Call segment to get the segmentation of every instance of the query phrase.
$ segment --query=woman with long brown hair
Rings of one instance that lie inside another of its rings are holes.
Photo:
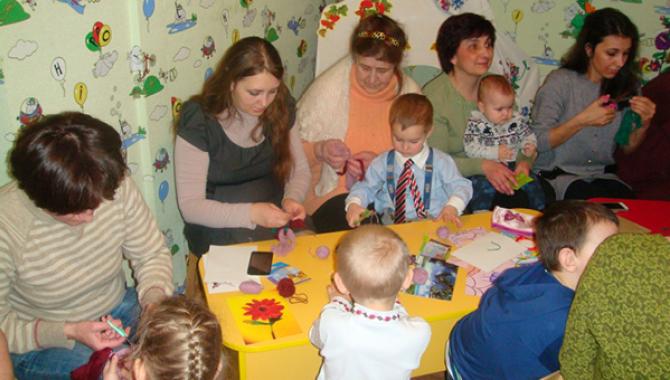
[[[282,80],[284,72],[282,61],[277,51],[269,42],[257,37],[249,37],[240,40],[229,48],[212,76],[204,83],[202,91],[184,104],[178,126],[175,150],[175,164],[178,206],[186,223],[185,232],[191,253],[198,257],[209,250],[209,244],[222,245],[273,238],[272,228],[282,227],[294,219],[304,219],[305,211],[302,204],[309,182],[309,172],[297,129],[292,127],[295,119],[294,102]]]
[[[634,198],[633,191],[612,170],[617,132],[626,121],[623,114],[628,114],[636,128],[626,138],[618,140],[624,153],[634,152],[645,138],[651,120],[657,107],[649,98],[639,95],[640,77],[635,62],[639,40],[638,29],[624,13],[612,8],[602,8],[588,15],[575,43],[563,59],[561,67],[549,73],[542,87],[538,90],[532,114],[533,127],[537,136],[539,155],[534,168],[539,171],[548,199],[587,199],[595,197],[624,198]]]

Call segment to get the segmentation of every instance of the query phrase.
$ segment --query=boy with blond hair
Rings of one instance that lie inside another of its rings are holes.
[[[426,141],[432,132],[433,110],[431,103],[425,96],[418,94],[407,94],[399,96],[392,104],[389,114],[389,124],[391,125],[393,149],[377,156],[370,165],[363,180],[354,184],[345,202],[346,218],[350,227],[357,226],[368,204],[374,203],[376,213],[383,216],[384,224],[399,223],[428,218],[433,218],[453,222],[460,226],[459,217],[472,197],[472,187],[469,181],[461,175],[454,161],[448,154],[427,145]]]
[[[377,225],[366,225],[345,234],[338,244],[335,251],[336,271],[333,277],[334,285],[328,285],[330,303],[324,307],[320,316],[314,323],[310,332],[310,341],[319,349],[324,361],[317,379],[409,379],[412,371],[419,366],[421,357],[429,342],[431,333],[430,326],[421,318],[408,316],[406,310],[397,301],[398,293],[409,286],[412,280],[412,273],[409,269],[409,255],[407,246],[396,233],[385,227]]]

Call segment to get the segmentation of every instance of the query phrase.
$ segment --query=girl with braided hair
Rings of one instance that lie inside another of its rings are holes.
[[[124,366],[131,371],[133,380],[214,380],[223,368],[221,328],[215,316],[203,305],[190,300],[183,296],[176,296],[164,300],[141,319],[133,346]],[[114,355],[105,367],[102,380],[121,380],[118,371],[119,356]]]

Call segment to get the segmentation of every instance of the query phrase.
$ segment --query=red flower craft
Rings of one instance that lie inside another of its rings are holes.
[[[247,312],[243,314],[250,316],[254,321],[259,320],[269,321],[273,322],[281,318],[283,314],[282,311],[284,306],[280,304],[274,299],[264,299],[260,301],[253,299],[252,302],[247,303],[243,309]]]

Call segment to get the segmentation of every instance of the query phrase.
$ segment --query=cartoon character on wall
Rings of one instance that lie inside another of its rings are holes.
[[[559,66],[560,63],[559,60],[554,57],[554,53],[553,49],[549,45],[549,34],[546,30],[550,24],[546,23],[545,25],[540,28],[540,32],[538,35],[538,40],[542,42],[543,46],[541,56],[532,56],[536,63],[546,65],[555,66]]]
[[[156,172],[160,172],[162,173],[167,167],[170,162],[170,159],[168,151],[165,148],[161,147],[156,154],[155,160],[153,164],[154,170]]]
[[[17,0],[0,0],[0,26],[3,26],[11,24],[20,22],[30,18],[30,14],[25,11],[22,6]]]
[[[82,5],[83,0],[58,0],[59,2],[64,3],[69,6],[75,11],[80,14],[84,14],[85,9],[85,5],[83,3]]]
[[[564,9],[565,13],[564,18],[568,23],[568,28],[564,31],[560,33],[563,38],[570,38],[568,37],[576,38],[583,26],[587,14],[594,12],[596,8],[587,0],[577,0],[576,4],[572,4]]]
[[[276,41],[279,37],[278,32],[282,32],[281,31],[278,25],[276,29],[273,24],[276,18],[276,14],[273,10],[272,12],[266,5],[261,13],[263,27],[265,35],[265,39],[270,42]]]
[[[216,51],[214,39],[213,40],[212,36],[207,36],[203,45],[200,49],[204,57],[208,58],[207,59],[211,58]]]
[[[129,63],[129,67],[131,72],[134,76],[135,83],[141,83],[150,72],[150,67],[154,66],[156,62],[156,56],[152,54],[145,53],[138,45],[134,45],[131,49],[127,56]]]
[[[166,25],[169,34],[172,34],[184,31],[194,27],[197,23],[197,14],[192,13],[190,19],[188,16],[184,6],[177,1],[175,1],[175,18],[174,22]]]
[[[37,98],[33,97],[28,97],[21,103],[19,115],[17,118],[19,120],[21,127],[23,127],[34,123],[40,120],[43,116],[43,111],[41,106]]]
[[[139,126],[137,133],[133,133],[131,125],[124,119],[121,118],[120,114],[118,121],[121,134],[122,138],[122,149],[126,150],[136,143],[146,138],[146,130]]]

